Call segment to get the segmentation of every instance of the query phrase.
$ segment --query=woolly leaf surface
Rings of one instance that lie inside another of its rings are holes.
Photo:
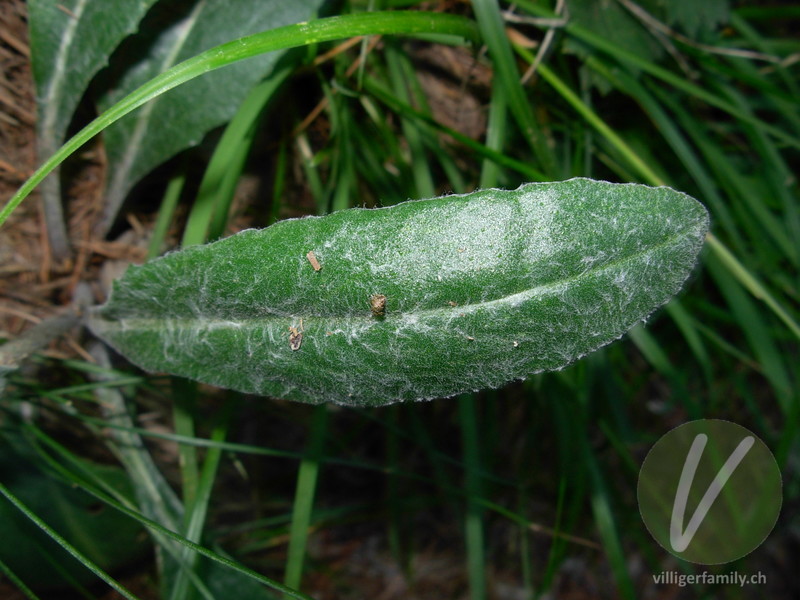
[[[442,397],[503,384],[542,371],[559,369],[621,336],[678,292],[693,268],[709,224],[706,209],[691,197],[670,189],[576,179],[563,182],[524,185],[513,192],[495,189],[409,202],[382,209],[350,209],[326,216],[287,220],[262,230],[248,230],[214,243],[177,252],[130,269],[115,285],[110,300],[90,317],[93,330],[134,363],[149,371],[164,371],[240,391],[315,403],[327,401],[356,405],[379,405],[406,400]],[[373,296],[386,296],[381,315],[371,309]],[[318,260],[318,271],[309,259],[309,251]]]

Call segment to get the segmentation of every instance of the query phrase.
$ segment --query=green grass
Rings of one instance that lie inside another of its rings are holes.
[[[132,196],[127,211],[152,214],[156,224],[149,256],[162,252],[170,230],[181,230],[183,246],[219,237],[230,228],[237,186],[244,177],[258,177],[259,193],[244,209],[244,221],[259,226],[287,217],[359,206],[378,206],[436,194],[578,176],[672,186],[701,199],[712,214],[712,229],[700,268],[680,298],[621,341],[558,373],[541,375],[492,393],[375,410],[324,409],[251,398],[138,372],[120,360],[103,363],[33,359],[40,376],[13,372],[0,407],[0,431],[22,431],[51,476],[69,482],[146,529],[157,552],[155,593],[175,599],[220,597],[220,587],[237,584],[251,598],[310,597],[326,588],[343,597],[363,597],[376,583],[356,567],[368,556],[374,573],[392,566],[408,587],[403,598],[434,584],[439,597],[499,597],[502,584],[531,599],[554,591],[569,564],[580,564],[607,597],[640,598],[669,561],[638,517],[635,494],[637,469],[650,446],[670,428],[693,418],[724,418],[751,428],[771,447],[784,471],[785,506],[797,501],[800,413],[797,366],[800,362],[800,247],[798,66],[716,54],[674,42],[694,74],[691,80],[672,59],[654,60],[572,21],[555,31],[551,47],[528,84],[519,81],[537,54],[505,29],[540,41],[548,28],[502,22],[507,4],[477,0],[430,24],[417,15],[363,14],[366,7],[417,6],[417,2],[352,2],[344,5],[352,14],[285,37],[265,34],[251,40],[248,53],[298,45],[303,66],[280,68],[254,88],[207,156],[196,186],[191,180],[199,156],[190,152],[151,182],[166,190],[155,213],[150,198]],[[743,7],[734,11],[724,35],[708,30],[704,43],[783,56],[800,51],[800,43],[786,33],[800,16],[793,7]],[[8,481],[1,482],[0,494],[120,595],[135,597],[17,499]],[[483,133],[474,139],[446,118],[458,114],[458,102],[443,116],[436,94],[475,95],[486,112]],[[42,169],[2,211],[3,221],[44,174],[111,120],[100,115]],[[137,493],[126,496],[85,465],[96,445],[104,459],[124,467]],[[405,31],[453,43],[480,37],[482,45],[438,47],[446,60],[433,66],[419,56],[420,43],[391,35]],[[769,578],[781,579],[762,547],[735,564],[740,573],[770,569]],[[693,586],[691,597],[749,598],[759,590]],[[54,598],[18,576],[2,559],[0,570],[27,597]],[[517,15],[553,17],[551,2],[516,1]],[[313,60],[355,34],[384,34],[320,61]],[[161,88],[155,83],[114,112],[113,119],[148,99]],[[170,86],[198,73],[209,54],[165,80]],[[775,544],[784,544],[793,517],[786,514],[773,535]],[[474,83],[469,79],[479,67],[492,70],[491,84]],[[313,124],[297,129],[314,106],[325,99],[325,106]],[[454,74],[445,67],[454,56],[474,65]],[[447,566],[438,580],[425,569],[427,563]],[[646,576],[631,576],[630,562],[641,564]],[[685,573],[704,570],[687,563]]]

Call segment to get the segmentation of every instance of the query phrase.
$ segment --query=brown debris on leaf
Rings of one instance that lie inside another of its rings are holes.
[[[296,351],[300,349],[303,339],[303,321],[301,318],[299,328],[290,325],[289,330],[290,333],[289,337],[289,343],[291,351]]]
[[[306,256],[311,265],[315,271],[320,271],[322,267],[313,251],[309,251]]]
[[[387,299],[385,295],[381,294],[375,294],[370,297],[370,308],[373,316],[378,317],[384,317],[386,313],[386,307]]]

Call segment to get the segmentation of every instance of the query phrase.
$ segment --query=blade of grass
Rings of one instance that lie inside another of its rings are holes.
[[[707,241],[712,249],[720,258],[725,265],[727,270],[756,298],[762,300],[784,323],[792,333],[800,339],[800,327],[785,308],[780,304],[754,274],[740,262],[738,258],[711,232],[707,237]],[[687,126],[685,130],[693,136],[695,142],[706,154],[717,168],[721,170],[722,175],[716,179],[727,186],[731,179],[735,181],[739,180],[739,175],[732,169],[726,156],[713,145],[709,144],[702,132]],[[681,119],[687,117],[676,104],[671,107]],[[738,187],[729,192],[738,197]],[[756,235],[759,244],[763,244],[762,236]],[[662,96],[662,101],[668,101],[666,97]],[[740,183],[741,188],[747,187]]]
[[[404,541],[407,537],[405,533],[409,525],[405,519],[401,500],[405,495],[402,490],[400,478],[393,474],[388,476],[385,494],[385,501],[389,506],[389,520],[387,528],[387,535],[392,555],[396,563],[401,566],[404,574],[408,576],[410,572],[411,553],[404,552]],[[400,436],[391,428],[385,437],[386,461],[392,471],[396,472],[400,470],[401,449]],[[389,406],[390,418],[393,423],[398,423],[401,417],[401,413],[397,405]]]
[[[666,305],[665,309],[678,327],[692,352],[696,361],[700,365],[707,383],[711,384],[713,380],[713,366],[708,352],[696,327],[696,323],[681,302],[677,300],[673,300]]]
[[[681,372],[669,358],[666,352],[655,336],[641,324],[631,329],[627,334],[647,361],[651,365],[670,382],[670,387],[673,395],[684,407],[688,415],[694,418],[702,418],[703,414],[700,405],[688,391]]]
[[[192,551],[259,582],[268,587],[288,596],[302,600],[313,600],[308,596],[287,587],[280,583],[198,544],[191,542],[181,535],[167,529],[155,522],[140,514],[125,507],[92,487],[87,486],[83,489],[101,501],[138,521],[143,525],[159,534],[180,544]],[[4,492],[0,488],[0,493]]]
[[[547,561],[542,579],[542,588],[546,590],[550,588],[566,546],[566,541],[559,535],[554,535],[550,549],[547,557]],[[567,486],[567,480],[565,476],[561,476],[559,480],[558,493],[555,510],[555,516],[553,529],[556,534],[561,533],[561,526],[564,512],[564,508]]]
[[[678,122],[700,151],[714,174],[716,185],[724,190],[728,198],[726,203],[730,208],[725,208],[726,213],[720,213],[724,218],[729,214],[734,220],[732,227],[727,227],[728,223],[724,222],[726,233],[730,235],[738,254],[748,259],[754,250],[761,251],[772,244],[772,238],[764,236],[763,221],[770,222],[771,215],[763,219],[766,210],[761,199],[764,193],[752,188],[734,165],[729,155],[719,143],[715,143],[714,138],[706,122],[697,119],[684,108],[681,102],[654,85],[650,85],[652,92],[677,118]],[[720,208],[714,204],[715,212]],[[766,224],[767,232],[771,225]],[[750,243],[745,242],[749,237]]]
[[[482,35],[492,59],[496,76],[505,90],[505,95],[510,110],[518,124],[525,140],[531,147],[542,171],[552,178],[558,178],[555,159],[542,131],[536,122],[531,106],[520,81],[521,77],[517,69],[510,42],[507,36],[497,0],[473,0],[472,5]]]
[[[722,57],[700,48],[689,46],[681,47],[688,57],[692,57],[697,62],[704,81],[720,83],[724,80],[735,81],[740,89],[746,89],[749,85],[758,95],[758,99],[765,107],[770,104],[780,111],[781,117],[794,126],[794,130],[797,131],[798,118],[794,111],[794,97],[792,92],[783,89],[771,80],[762,69],[762,65],[755,60],[742,57],[729,55]],[[772,66],[766,68],[783,71],[779,61],[771,62]],[[784,82],[789,89],[795,87],[793,83]],[[772,53],[764,51],[765,56]],[[736,43],[737,39],[731,42]]]
[[[299,469],[291,520],[289,545],[284,580],[285,585],[294,589],[300,589],[307,544],[308,534],[310,527],[321,457],[323,452],[325,439],[327,432],[328,409],[326,405],[314,406],[309,443],[308,452],[301,462]]]
[[[565,32],[583,42],[613,57],[621,62],[634,66],[677,89],[703,101],[743,121],[760,127],[770,135],[795,148],[800,148],[800,139],[783,131],[780,127],[770,125],[754,117],[744,114],[728,102],[705,89],[699,85],[687,81],[685,77],[673,73],[632,52],[623,49],[613,42],[594,33],[572,22],[568,22],[564,28]],[[542,7],[536,5],[530,0],[518,0],[518,4],[531,14],[551,18],[559,18],[556,14]]]
[[[775,452],[775,457],[778,464],[782,470],[786,469],[787,463],[791,456],[793,448],[800,437],[800,400],[796,396],[791,404],[789,414],[786,416],[784,428],[779,432],[780,436]],[[756,412],[760,408],[756,405]]]
[[[383,110],[372,96],[361,94],[359,98],[362,106],[370,117],[373,125],[384,144],[380,149],[375,147],[374,138],[370,138],[371,132],[363,131],[357,141],[367,164],[363,164],[362,176],[376,179],[370,184],[383,206],[392,205],[408,199],[409,195],[406,183],[407,179],[402,168],[407,161],[405,151],[401,144],[404,140],[398,136],[396,131],[391,125],[394,119]],[[400,118],[411,123],[421,139],[425,157],[437,159],[454,190],[466,191],[463,178],[450,153],[442,151],[441,142],[437,132],[427,123],[412,117]],[[430,110],[418,79],[415,74],[413,78],[405,80],[413,90],[413,103],[420,108],[419,112],[430,116]],[[407,68],[413,70],[409,63]],[[426,164],[427,170],[432,168]]]
[[[645,164],[635,154],[621,138],[614,132],[570,90],[554,75],[546,65],[540,63],[539,68],[540,75],[555,87],[568,102],[574,107],[630,161],[651,185],[664,185],[663,181]],[[713,234],[708,234],[707,239],[714,251],[719,254],[726,266],[736,278],[740,280],[754,297],[762,299],[789,328],[800,339],[800,328],[783,308],[760,283]],[[533,61],[533,55],[523,48],[517,47],[519,53],[529,61]]]
[[[587,464],[587,469],[591,477],[591,505],[595,523],[603,543],[604,548],[614,574],[619,594],[629,600],[634,600],[636,596],[631,578],[627,568],[627,564],[612,508],[608,490],[601,470],[592,451],[584,441],[582,445],[584,459]]]
[[[196,383],[179,377],[172,377],[173,421],[175,430],[178,435],[188,438],[195,438],[195,428],[194,417],[198,392]],[[185,532],[190,517],[187,509],[194,504],[196,498],[199,479],[199,468],[196,447],[189,445],[180,445],[178,449],[179,457],[179,466],[181,474],[184,524],[182,528]]]
[[[160,255],[162,251],[167,232],[172,221],[181,194],[186,181],[186,174],[185,169],[180,169],[180,171],[170,179],[163,197],[148,249],[147,260],[150,260]]]
[[[36,440],[34,444],[40,455],[53,470],[75,486],[88,491],[87,486],[94,487],[133,513],[145,516],[135,510],[135,505],[115,488],[107,483],[86,467],[85,463],[34,425],[28,425],[25,430]],[[192,580],[207,600],[214,600],[197,575],[184,563],[180,562],[180,547],[157,532],[151,531],[153,538],[158,544],[157,549],[166,552],[168,556],[174,559],[179,566],[187,572],[187,576]],[[137,496],[144,499],[143,504],[144,510],[154,514],[158,518],[159,512],[147,503],[147,495],[135,486]],[[46,446],[61,459],[69,463],[76,472],[67,469],[41,447]],[[134,476],[139,477],[134,481],[143,482],[142,478],[135,472],[128,472]],[[165,522],[175,524],[175,519],[168,518]],[[149,488],[147,480],[144,485]],[[141,452],[148,458],[146,452]],[[159,479],[161,474],[156,474]]]
[[[767,53],[771,53],[771,48],[767,48],[767,40],[761,36],[755,28],[750,25],[739,10],[734,10],[730,16],[730,24],[750,43],[758,50]],[[783,107],[785,116],[796,121],[796,117],[785,113],[792,113],[796,107],[796,103],[792,99],[797,98],[800,93],[800,89],[795,78],[784,65],[778,65],[777,72],[789,92],[788,102]],[[759,73],[759,80],[763,79],[762,73]],[[781,19],[777,14],[775,18]]]
[[[758,278],[742,265],[739,261],[721,241],[711,234],[708,234],[706,241],[715,255],[725,267],[728,272],[754,297],[764,302],[771,310],[786,326],[794,336],[800,339],[800,326],[781,305],[777,302],[773,296],[763,285]]]
[[[483,497],[471,497],[463,487],[435,481],[416,472],[392,471],[384,465],[374,465],[357,461],[324,457],[322,463],[345,466],[385,474],[395,474],[428,485],[437,485],[449,497],[463,501],[472,498],[476,504],[536,533],[544,531],[541,526],[521,515]],[[255,446],[228,442],[216,442],[201,438],[183,438],[174,434],[155,432],[134,427],[128,428],[140,435],[203,447],[217,447],[224,451],[248,454],[272,456],[298,460],[303,458],[294,453]],[[598,548],[593,542],[563,532],[550,532],[553,536],[564,541],[590,547]],[[172,532],[167,532],[171,538],[215,560],[214,553],[188,541],[181,536]],[[150,528],[160,531],[160,526],[135,512],[122,510]],[[508,482],[480,469],[476,475],[482,480],[486,475],[499,483],[514,486],[516,482]],[[112,424],[108,424],[104,421],[83,415],[76,415],[82,420],[113,428],[120,428]],[[580,494],[577,503],[574,496],[572,504],[577,508],[574,513],[579,514],[581,510]],[[95,488],[90,487],[87,491],[98,497]],[[438,453],[438,457],[449,458]]]
[[[69,415],[92,425],[131,432],[144,437],[163,440],[205,448],[217,447],[224,451],[243,454],[267,456],[301,461],[303,456],[298,453],[245,444],[229,442],[214,442],[209,439],[198,437],[187,437],[130,426],[123,426],[83,414]],[[390,473],[428,485],[438,483],[428,477],[413,471],[393,471],[383,465],[354,460],[322,457],[322,463],[364,470],[376,473]],[[513,488],[517,485],[515,481],[505,479],[483,469],[479,474],[482,480]],[[440,452],[430,450],[437,460],[461,468],[465,468],[462,463]],[[448,492],[459,498],[464,496],[463,488],[455,485],[439,485]],[[399,430],[397,431],[411,442],[417,439]]]
[[[749,139],[748,146],[761,158],[761,180],[771,191],[770,196],[780,201],[781,219],[768,210],[767,203],[751,190],[741,186],[743,197],[764,228],[768,231],[773,242],[778,245],[786,258],[790,260],[795,267],[800,264],[800,247],[797,243],[799,212],[797,198],[792,189],[797,183],[796,176],[772,141],[759,127],[747,125],[743,128]],[[751,108],[741,93],[731,86],[726,86],[723,93],[744,112],[751,113]]]
[[[575,141],[576,149],[574,155],[573,163],[570,172],[574,174],[578,174],[589,177],[593,176],[594,169],[593,152],[594,154],[596,132],[591,128],[575,125],[578,132],[575,136],[576,142]],[[582,69],[579,75],[579,82],[580,96],[585,105],[592,107],[592,86],[588,69]]]
[[[577,111],[586,121],[590,125],[609,141],[614,148],[626,159],[629,164],[644,180],[652,185],[664,185],[663,181],[630,147],[613,129],[609,126],[568,86],[544,63],[539,63],[538,68],[539,75],[553,87],[565,101]],[[517,45],[515,49],[522,58],[532,64],[536,57],[528,50]]]
[[[412,439],[421,449],[426,457],[427,464],[431,466],[433,473],[432,485],[439,489],[446,490],[455,487],[447,467],[449,457],[436,449],[435,432],[430,431],[431,427],[430,421],[422,416],[419,411],[411,411],[410,417],[411,421],[411,426],[408,432]],[[395,433],[394,427],[388,430],[400,440],[406,440],[405,430]],[[403,473],[398,467],[396,473]]]
[[[356,152],[356,167],[361,186],[366,186],[372,193],[378,205],[387,206],[401,202],[408,199],[407,186],[411,180],[411,176],[406,177],[406,162],[399,149],[380,147],[375,142],[374,132],[367,129],[364,124],[356,123],[353,133]],[[360,101],[361,105],[369,104],[367,97],[362,97]],[[396,132],[392,131],[393,136],[397,137]],[[362,206],[366,203],[362,201]]]
[[[355,125],[354,118],[349,109],[348,99],[339,94],[331,94],[329,106],[331,114],[335,116],[333,123],[335,150],[332,163],[330,205],[325,207],[325,212],[343,210],[351,207],[352,199],[357,197],[356,158],[353,135],[353,129]]]
[[[492,160],[498,164],[518,172],[531,181],[546,181],[551,180],[542,172],[533,168],[527,163],[511,158],[504,154],[491,149],[484,145],[453,129],[436,122],[433,118],[400,102],[388,91],[372,78],[366,77],[364,84],[365,90],[371,94],[383,103],[402,115],[408,115],[427,123],[437,130],[451,137],[480,156]]]
[[[379,205],[384,206],[393,205],[409,198],[408,183],[412,177],[411,173],[409,153],[402,137],[398,135],[395,117],[391,115],[369,95],[353,91],[368,119],[356,121],[353,134],[358,156],[356,167],[361,180],[372,192]],[[419,136],[423,134],[423,128],[417,122],[411,125]],[[429,149],[423,148],[423,158]]]
[[[743,333],[759,362],[765,376],[771,385],[779,405],[785,416],[792,412],[792,383],[773,335],[757,308],[749,297],[743,293],[744,282],[731,276],[731,265],[725,263],[726,258],[733,258],[719,242],[712,242],[711,246],[714,251],[706,257],[706,265],[713,278],[740,326]]]
[[[507,119],[507,111],[508,103],[506,95],[506,87],[500,84],[499,80],[494,80],[492,86],[492,94],[490,103],[486,134],[486,147],[501,154],[506,138],[508,140]],[[480,188],[497,187],[500,174],[500,164],[485,158],[481,164]]]
[[[107,438],[110,448],[118,457],[133,483],[140,508],[144,515],[173,530],[178,530],[182,521],[181,516],[192,511],[184,508],[156,466],[138,434],[130,430],[133,422],[122,394],[112,389],[95,389],[106,420],[105,431],[112,424],[117,426]],[[193,568],[189,555],[184,549],[155,532],[151,532],[161,556],[159,563],[164,578],[167,565],[164,560],[171,559],[178,568],[176,579],[189,579],[207,600],[211,598],[211,594]],[[49,438],[38,435],[37,437],[64,458],[68,459],[76,467],[81,467],[68,451]],[[129,508],[133,508],[116,491],[105,486],[85,470],[81,468],[82,473],[89,476],[92,483]],[[110,364],[106,347],[97,343],[89,350],[100,366]],[[103,378],[110,375],[98,372],[94,377]],[[208,454],[215,453],[213,449]]]
[[[104,427],[109,433],[106,437],[109,448],[124,467],[132,483],[140,509],[146,514],[168,528],[177,530],[180,525],[183,508],[178,498],[153,461],[138,431],[133,426],[134,421],[123,396],[118,389],[97,387],[93,390],[103,413],[103,419],[85,422],[96,427]],[[89,347],[90,354],[101,367],[110,367],[110,361],[106,347],[98,341]],[[100,383],[111,380],[117,375],[113,370],[108,370],[91,373],[93,379]],[[60,446],[54,446],[61,456],[65,455]],[[42,442],[49,443],[49,439],[37,436]]]
[[[414,197],[426,198],[435,196],[435,189],[426,150],[422,142],[421,132],[414,121],[404,116],[401,120],[402,131],[408,145],[414,184]],[[415,77],[413,70],[409,69],[408,57],[391,44],[386,47],[384,54],[387,62],[389,76],[393,92],[400,102],[410,104],[410,96],[408,88],[410,77]]]
[[[193,503],[186,507],[185,513],[188,517],[185,532],[186,539],[195,542],[200,542],[207,515],[211,493],[216,476],[222,452],[219,447],[212,447],[206,455]],[[196,572],[198,555],[184,548],[180,562],[188,564],[188,568],[179,570],[170,595],[171,600],[182,600],[189,597],[190,590],[188,573]],[[211,438],[212,442],[222,442],[226,437],[233,405],[228,403],[213,429]]]
[[[213,214],[206,233],[207,241],[214,241],[223,237],[230,219],[230,209],[234,199],[236,190],[246,165],[257,130],[257,126],[255,122],[241,140],[240,144],[230,149],[228,168],[218,187],[215,191],[213,202]]]
[[[319,166],[315,156],[312,152],[311,148],[307,135],[303,132],[294,139],[299,153],[305,179],[314,199],[318,214],[324,214],[326,211],[327,202],[325,198],[326,193],[319,170]]]
[[[281,60],[270,75],[252,89],[222,134],[204,174],[188,219],[182,243],[184,247],[199,244],[215,239],[221,235],[220,221],[225,222],[235,185],[242,170],[252,142],[256,125],[269,102],[294,70],[297,55],[289,54],[290,60]]]
[[[440,137],[435,130],[426,123],[416,120],[420,132],[423,138],[424,144],[428,151],[428,156],[436,158],[455,192],[462,193],[467,191],[467,187],[463,177],[452,155],[447,152],[442,152],[442,146]],[[408,74],[407,81],[410,86],[413,106],[417,107],[421,113],[431,117],[432,111],[426,93],[421,84],[410,61],[406,60],[403,65]]]
[[[20,579],[16,575],[6,564],[5,562],[0,559],[0,573],[3,573],[18,590],[24,594],[24,595],[32,600],[39,600],[39,597]]]
[[[41,181],[79,147],[109,125],[153,98],[204,73],[262,53],[362,35],[390,34],[405,35],[418,35],[428,33],[445,34],[472,41],[478,40],[478,32],[473,22],[466,18],[446,14],[409,11],[364,13],[333,17],[279,28],[249,36],[220,45],[175,66],[145,84],[118,102],[72,137],[29,178],[0,211],[0,226],[4,223],[10,214]]]
[[[727,205],[719,193],[717,184],[714,179],[708,172],[672,116],[667,113],[664,108],[643,85],[634,78],[621,70],[612,71],[607,65],[592,56],[586,64],[625,94],[634,98],[648,115],[681,162],[683,166],[692,177],[701,192],[702,199],[712,207],[715,222],[719,223],[728,236],[735,241],[735,248],[744,249],[744,243],[739,232],[738,225]]]
[[[565,28],[567,32],[624,62],[632,64],[660,80],[727,113],[744,122],[761,128],[770,135],[790,146],[800,149],[800,139],[787,133],[778,127],[768,124],[754,116],[743,113],[734,105],[677,75],[634,54],[620,48],[613,43],[578,26],[569,25]]]
[[[474,394],[458,396],[459,416],[462,433],[462,446],[464,455],[466,504],[465,529],[467,552],[467,562],[470,596],[474,600],[481,600],[487,597],[485,570],[486,564],[484,549],[484,536],[483,509],[476,499],[482,497],[480,472],[481,468],[477,406]]]
[[[702,321],[694,320],[694,325],[698,332],[704,336],[719,350],[732,357],[750,369],[758,373],[763,375],[763,370],[757,361],[728,341],[713,328],[706,325]]]
[[[25,505],[14,495],[10,491],[5,485],[0,482],[0,495],[4,496],[9,502],[67,552],[123,597],[129,600],[137,600],[137,598],[87,557],[80,552],[49,526]]]
[[[287,161],[287,141],[283,138],[280,142],[277,155],[277,160],[271,198],[267,226],[277,222],[279,216],[286,183]]]
[[[410,432],[397,427],[394,422],[381,418],[370,411],[358,410],[361,417],[374,423],[386,431],[398,436],[407,444],[419,445],[427,452],[432,462],[450,466],[460,470],[465,468],[464,462],[436,449],[435,440],[422,423],[417,423]],[[479,473],[482,481],[514,489],[518,485],[517,481],[499,476],[490,469],[483,467]],[[396,473],[405,477],[411,476],[416,480],[431,482],[428,478],[420,478],[407,472],[400,471]],[[443,468],[443,480],[449,480]]]
[[[565,458],[573,455],[579,462],[581,473],[581,481],[586,480],[592,515],[607,559],[613,572],[618,594],[623,598],[631,600],[636,597],[624,555],[616,519],[612,507],[612,499],[603,471],[598,463],[598,458],[596,452],[589,442],[589,411],[593,398],[593,382],[602,376],[593,366],[589,360],[578,364],[572,373],[576,386],[574,394],[575,406],[579,411],[577,416],[573,413],[565,414],[566,408],[558,407],[563,419],[568,419],[574,435],[565,452]],[[593,356],[596,365],[598,360],[596,352]]]
[[[108,487],[102,482],[98,482],[96,477],[85,469],[72,454],[37,428],[31,432],[49,446],[57,449],[59,455],[69,460],[74,468],[81,472],[82,476],[78,477],[53,460],[49,460],[48,464],[68,481],[72,481],[86,492],[105,504],[136,520],[151,531],[157,539],[163,539],[175,542],[194,552],[253,579],[277,591],[302,600],[311,600],[308,596],[291,589],[232,560],[193,542],[129,507],[126,502],[121,502],[117,490]],[[202,585],[195,573],[190,571],[190,576],[199,589]],[[220,441],[217,445],[224,448],[225,444]],[[102,420],[96,419],[98,423],[102,424]],[[204,596],[209,597],[207,592]]]
[[[529,533],[525,528],[520,527],[517,533],[519,541],[519,568],[521,572],[521,584],[525,598],[535,598],[534,571],[534,555]],[[520,491],[517,498],[517,511],[521,513],[525,512],[525,504],[529,504],[531,500],[528,495]]]

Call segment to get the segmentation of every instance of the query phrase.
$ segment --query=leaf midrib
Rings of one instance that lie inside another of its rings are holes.
[[[57,119],[61,109],[61,98],[65,86],[67,70],[66,64],[70,54],[69,50],[72,45],[81,18],[88,0],[79,0],[78,4],[72,8],[71,13],[67,19],[67,24],[62,35],[52,75],[47,84],[44,103],[45,111],[42,123],[42,138],[49,144],[55,145],[60,132],[55,131]],[[63,129],[67,126],[62,124],[58,129]]]
[[[197,325],[181,326],[182,323],[203,323],[207,328],[221,328],[228,324],[230,329],[251,328],[263,323],[269,323],[282,320],[281,328],[287,326],[287,322],[293,326],[297,326],[300,319],[318,321],[329,320],[342,321],[371,322],[378,324],[385,322],[393,322],[404,315],[419,315],[425,317],[455,311],[462,313],[473,312],[520,298],[520,303],[579,281],[584,278],[623,266],[645,255],[676,244],[681,238],[688,238],[691,227],[687,226],[659,243],[645,247],[644,251],[633,253],[605,263],[595,269],[589,268],[579,273],[491,300],[442,307],[428,308],[412,311],[396,312],[388,314],[385,318],[378,320],[365,309],[364,314],[346,315],[328,315],[272,314],[264,316],[229,319],[210,317],[160,317],[134,317],[115,320],[98,317],[105,325],[116,324],[119,330],[131,329],[136,331],[163,328],[163,323],[169,321],[172,327],[189,328],[197,328]]]

